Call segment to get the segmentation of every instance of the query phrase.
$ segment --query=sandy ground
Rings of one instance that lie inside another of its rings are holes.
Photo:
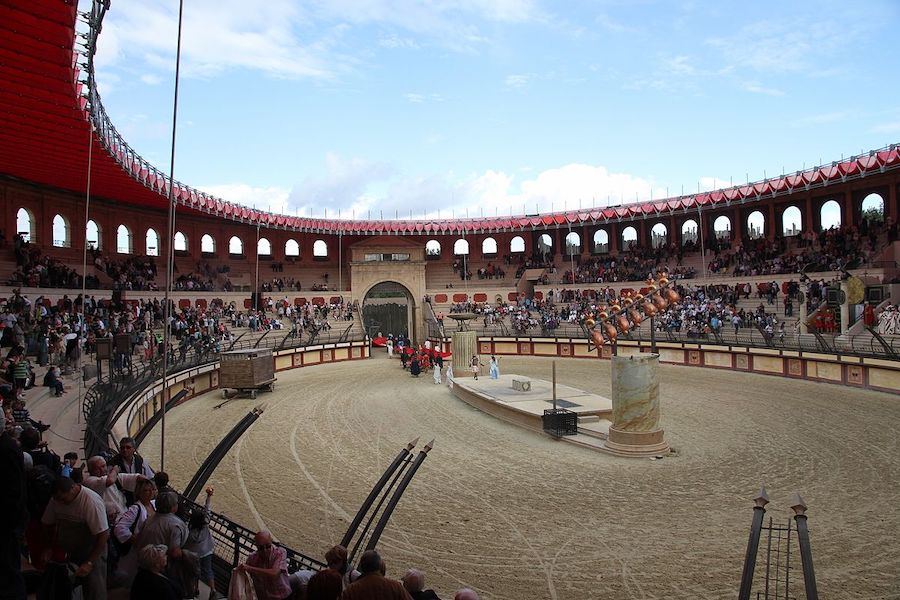
[[[400,448],[416,437],[437,442],[394,514],[379,547],[394,578],[413,565],[426,571],[426,584],[448,599],[458,587],[473,586],[485,599],[733,598],[737,595],[755,493],[764,484],[772,501],[767,515],[785,522],[795,491],[807,501],[815,569],[822,598],[900,598],[900,462],[897,458],[900,399],[886,394],[745,373],[661,366],[662,425],[677,455],[660,461],[616,458],[564,444],[505,423],[472,409],[425,376],[415,380],[381,354],[371,360],[311,367],[278,374],[277,391],[212,409],[222,398],[216,393],[197,398],[168,413],[166,469],[182,487],[216,443],[255,403],[266,403],[266,412],[226,457],[210,481],[217,487],[214,508],[249,527],[269,527],[280,541],[317,557],[339,540],[365,495]],[[557,360],[559,381],[603,395],[610,395],[609,361]],[[550,380],[550,359],[503,357],[502,371]],[[158,466],[158,434],[145,440],[142,453]],[[802,580],[799,567],[791,579]]]

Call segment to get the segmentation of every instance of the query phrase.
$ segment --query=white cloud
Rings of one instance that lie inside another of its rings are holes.
[[[198,189],[227,201],[263,210],[284,213],[288,213],[288,198],[291,190],[275,186],[267,187],[259,187],[241,183],[222,184],[198,186]]]
[[[895,121],[891,122],[887,122],[876,125],[869,130],[873,133],[888,133],[892,134],[896,133],[900,133],[900,121]]]
[[[360,213],[362,209],[375,203],[371,190],[391,179],[396,171],[395,167],[388,163],[359,158],[345,159],[334,153],[328,153],[325,158],[325,168],[322,175],[308,178],[293,187],[289,195],[289,211],[292,215],[298,211],[300,215],[312,214],[321,215],[326,207],[333,212],[343,210],[345,215],[355,209]]]
[[[624,173],[613,173],[603,166],[574,163],[545,170],[531,177],[526,173],[515,174],[492,170],[460,176],[453,173],[422,175],[403,174],[392,164],[358,158],[345,159],[335,154],[327,154],[324,175],[305,179],[289,190],[277,187],[256,187],[244,184],[207,185],[200,188],[231,201],[265,210],[270,206],[278,212],[304,216],[325,216],[351,218],[396,218],[423,217],[486,216],[583,209],[630,203],[665,197],[667,191],[650,180]],[[714,178],[705,178],[703,188],[723,187],[726,183]]]
[[[630,28],[614,20],[607,14],[601,13],[594,18],[595,22],[604,29],[612,33],[623,33],[632,31]]]
[[[748,92],[772,96],[778,97],[786,95],[783,91],[778,89],[764,86],[754,81],[746,81],[741,84],[741,88]]]
[[[720,179],[716,177],[706,176],[699,178],[699,187],[700,191],[710,191],[732,187],[732,182],[729,180]],[[687,190],[688,195],[694,191],[692,190]]]
[[[507,87],[521,89],[528,85],[534,76],[530,74],[512,74],[505,77],[504,83]]]
[[[392,34],[381,37],[379,40],[379,45],[386,48],[397,49],[420,49],[418,44],[413,38],[403,38],[395,34]]]
[[[679,55],[667,59],[664,61],[664,65],[667,71],[673,75],[678,76],[692,76],[697,74],[697,70],[691,63],[691,57],[683,55]]]
[[[403,95],[405,99],[409,102],[418,104],[423,103],[427,101],[431,101],[438,102],[443,101],[443,97],[439,94],[433,93],[429,94],[413,93],[407,93]]]
[[[145,84],[153,86],[160,84],[162,81],[161,77],[157,75],[147,73],[141,76],[140,79]]]
[[[796,127],[800,127],[815,126],[839,122],[846,119],[851,116],[851,111],[833,111],[835,112],[822,113],[805,116],[795,121],[793,125]]]
[[[243,0],[198,0],[185,5],[182,41],[182,72],[188,76],[208,76],[225,70],[239,68],[259,70],[279,77],[328,79],[344,67],[344,61],[333,49],[335,36],[340,36],[340,29],[319,28],[315,37],[303,30],[308,24],[307,17],[292,0],[272,0],[254,5],[251,11]],[[107,15],[98,45],[97,64],[100,69],[120,64],[130,59],[141,59],[157,69],[171,70],[173,66],[177,25],[177,3],[170,1],[149,3],[123,2]]]

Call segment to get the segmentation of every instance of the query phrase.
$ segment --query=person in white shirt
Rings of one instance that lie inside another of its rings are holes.
[[[106,584],[107,568],[107,543],[109,535],[109,525],[103,501],[96,493],[66,477],[59,477],[54,485],[53,494],[41,518],[42,523],[53,532],[54,543],[66,551],[69,562],[78,565],[74,575],[81,579],[83,598],[90,600],[105,600],[107,596]]]
[[[133,493],[138,479],[145,479],[144,475],[120,473],[117,466],[109,467],[102,456],[93,456],[87,460],[88,475],[84,477],[83,485],[98,494],[103,500],[110,523],[114,523],[126,509],[126,501],[122,491],[123,489]]]

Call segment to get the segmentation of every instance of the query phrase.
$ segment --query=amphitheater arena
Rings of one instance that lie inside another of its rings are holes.
[[[451,352],[453,325],[438,318],[464,303],[516,305],[553,298],[560,288],[591,294],[605,288],[639,290],[644,282],[567,283],[567,269],[644,248],[682,248],[680,264],[668,253],[660,266],[696,274],[685,285],[749,286],[752,295],[737,304],[750,312],[761,302],[756,290],[801,280],[798,273],[732,276],[708,272],[701,237],[731,248],[758,240],[785,240],[785,256],[799,252],[802,234],[823,230],[823,209],[838,204],[840,229],[862,228],[865,204],[877,195],[886,223],[899,215],[900,149],[893,145],[819,167],[732,188],[638,204],[540,215],[444,220],[332,220],[269,214],[214,198],[168,177],[126,146],[85,80],[103,6],[95,8],[85,48],[73,46],[77,14],[72,3],[54,1],[0,7],[0,103],[0,199],[7,241],[0,251],[0,275],[5,283],[18,274],[12,232],[21,234],[41,257],[78,274],[78,285],[34,287],[40,277],[3,287],[4,298],[16,290],[51,307],[82,292],[82,278],[93,281],[86,294],[130,306],[164,292],[121,288],[102,265],[141,256],[153,257],[160,270],[144,287],[166,287],[165,259],[171,252],[179,276],[206,266],[205,289],[172,290],[177,308],[210,307],[216,298],[247,312],[254,293],[300,306],[356,301],[360,309],[326,336],[293,346],[283,330],[249,335],[254,344],[275,350],[276,389],[253,400],[222,401],[214,357],[127,399],[119,420],[101,419],[85,404],[84,418],[113,446],[119,434],[149,432],[141,450],[152,464],[160,465],[160,428],[152,418],[165,394],[187,389],[186,399],[167,414],[165,467],[177,487],[187,482],[217,443],[252,406],[264,404],[264,413],[227,454],[209,480],[216,487],[215,510],[251,530],[267,527],[283,545],[317,558],[339,539],[368,491],[401,446],[415,438],[436,443],[393,515],[379,546],[393,578],[415,565],[443,598],[468,585],[485,598],[732,598],[739,586],[755,494],[764,484],[771,500],[766,516],[787,523],[798,491],[807,504],[815,575],[823,598],[899,598],[900,565],[897,451],[900,377],[896,338],[871,332],[848,304],[840,272],[818,269],[807,275],[830,283],[837,299],[827,330],[812,323],[815,312],[787,315],[779,301],[771,309],[790,331],[781,341],[753,331],[716,339],[672,333],[650,342],[646,328],[618,343],[618,353],[659,352],[662,425],[673,451],[661,460],[623,459],[569,445],[478,412],[426,376],[415,380],[371,340],[390,322],[391,330]],[[502,321],[475,326],[481,356],[499,355],[502,371],[548,380],[554,360],[560,382],[608,397],[611,346],[595,352],[579,325],[515,327]],[[900,297],[897,281],[900,244],[888,230],[849,275],[866,289],[861,301],[879,310]],[[47,416],[73,422],[88,388]],[[790,595],[801,598],[803,575],[794,555]],[[175,203],[175,235],[167,240],[169,202]],[[268,290],[273,278],[296,282],[294,288]],[[84,263],[86,244],[106,259]],[[453,263],[477,274],[464,282]],[[547,257],[522,270],[526,257]]]

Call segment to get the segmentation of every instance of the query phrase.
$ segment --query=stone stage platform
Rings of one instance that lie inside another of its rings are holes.
[[[495,381],[484,375],[477,380],[470,378],[454,378],[453,394],[473,407],[502,420],[543,434],[542,419],[544,410],[553,408],[552,382],[514,374],[504,374]],[[612,417],[612,400],[608,398],[569,386],[557,383],[556,389],[557,407],[575,412],[578,417],[578,434],[574,436],[561,436],[560,440],[604,452],[608,452],[604,447]],[[518,391],[513,388],[513,379],[529,379],[530,391]]]

